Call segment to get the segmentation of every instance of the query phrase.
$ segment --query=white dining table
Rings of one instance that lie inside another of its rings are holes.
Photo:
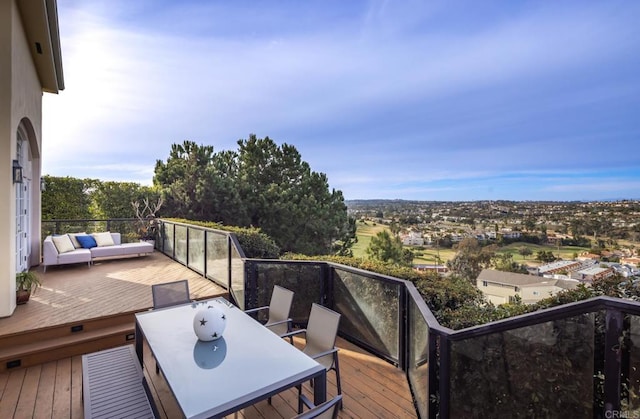
[[[313,380],[314,403],[318,404],[326,401],[326,371],[324,367],[285,340],[275,334],[227,300],[221,297],[212,300],[190,303],[136,314],[136,353],[143,366],[143,340],[147,341],[149,347],[167,383],[186,418],[198,418],[221,417],[308,381]],[[207,342],[199,341],[193,329],[193,320],[196,313],[208,305],[213,305],[224,313],[227,324],[221,338]]]

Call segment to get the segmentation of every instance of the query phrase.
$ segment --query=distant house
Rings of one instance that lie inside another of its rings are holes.
[[[565,273],[569,274],[574,271],[581,269],[583,265],[580,261],[560,260],[562,261],[557,261],[547,264],[539,266],[537,270],[539,276],[551,276],[558,273]]]
[[[603,279],[611,276],[615,273],[614,269],[609,267],[605,268],[598,266],[592,266],[587,268],[575,271],[571,273],[571,278],[578,280],[581,282],[590,284],[597,279]]]
[[[403,245],[412,246],[420,246],[424,245],[425,242],[423,236],[422,238],[422,234],[418,232],[410,231],[402,237],[402,241]]]
[[[585,252],[576,258],[576,260],[583,261],[597,261],[600,259],[600,255],[586,252]]]
[[[532,304],[542,299],[561,291],[577,287],[579,282],[574,280],[543,278],[539,276],[485,269],[479,275],[476,282],[477,287],[481,290],[487,300],[496,305],[507,303],[513,300],[517,294],[525,304]]]
[[[620,259],[620,263],[623,264],[634,265],[632,266],[640,267],[640,257],[626,257]]]
[[[446,265],[430,264],[415,264],[414,266],[413,264],[413,269],[418,271],[421,272],[427,272],[434,271],[440,273],[447,273],[448,269]]]
[[[504,239],[512,239],[510,240],[522,238],[521,237],[522,235],[520,231],[514,231],[506,229],[502,229],[498,234],[500,236]]]

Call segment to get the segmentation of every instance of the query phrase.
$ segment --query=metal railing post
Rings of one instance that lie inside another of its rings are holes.
[[[444,418],[449,418],[450,416],[450,369],[451,342],[447,336],[441,335],[439,340],[440,344],[439,380],[439,404],[440,402],[439,411],[439,417]]]
[[[623,349],[621,341],[623,330],[624,315],[620,310],[616,309],[608,308],[606,312],[605,337],[604,360],[604,393],[605,409],[604,413],[606,418],[615,417],[620,414],[621,362]]]
[[[428,404],[428,414],[429,418],[434,419],[439,416],[438,405],[438,397],[441,393],[439,385],[439,381],[438,377],[439,373],[438,360],[438,347],[441,337],[433,333],[429,327],[427,331],[428,335],[428,393],[429,398],[427,402]]]

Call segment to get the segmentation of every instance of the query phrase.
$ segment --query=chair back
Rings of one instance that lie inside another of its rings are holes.
[[[152,285],[153,308],[156,309],[190,302],[190,296],[188,282],[187,280],[181,280],[177,281]]]
[[[288,332],[289,325],[286,322],[277,324],[269,325],[276,322],[282,322],[288,320],[293,300],[294,292],[282,287],[275,285],[273,289],[269,309],[269,317],[266,326],[276,334],[281,335]]]
[[[306,330],[306,344],[303,352],[310,356],[312,356],[332,350],[334,348],[337,335],[340,318],[340,314],[332,310],[313,302]],[[333,365],[334,359],[332,354],[315,359],[329,370]]]
[[[305,412],[294,417],[294,419],[333,419],[337,418],[339,409],[338,408],[340,403],[342,399],[342,395],[337,395],[336,397],[316,406]]]

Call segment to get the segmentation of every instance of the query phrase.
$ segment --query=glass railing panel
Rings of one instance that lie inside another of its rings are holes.
[[[170,223],[163,223],[163,238],[164,236],[163,245],[163,252],[173,258],[174,248],[174,225]]]
[[[183,264],[187,264],[187,227],[182,225],[175,225],[175,242],[175,249],[174,258]]]
[[[512,418],[527,417],[560,417],[570,413],[572,417],[593,417],[594,386],[594,314],[590,313],[568,318],[452,342],[450,353],[450,417],[507,417]]]
[[[628,344],[629,354],[629,363],[628,384],[623,387],[628,387],[627,394],[627,398],[623,398],[622,410],[629,414],[625,417],[640,417],[640,316],[629,315],[629,323],[630,327]]]
[[[228,287],[229,265],[228,235],[208,231],[206,234],[207,249],[206,254],[207,278],[214,280],[217,283],[227,288]]]
[[[372,277],[341,269],[335,267],[334,271],[333,296],[336,310],[342,314],[339,331],[368,345],[382,355],[396,362],[399,358],[399,346],[400,290],[403,284],[390,282]]]
[[[230,245],[231,253],[231,292],[240,309],[245,310],[245,283],[244,262],[235,246]]]
[[[306,324],[313,303],[321,303],[323,296],[323,263],[299,262],[273,263],[261,261],[256,264],[258,289],[257,290],[257,307],[269,305],[274,285],[279,285],[294,292],[294,298],[290,314],[294,323]],[[263,316],[260,320],[267,320]]]
[[[428,418],[429,394],[429,356],[428,325],[414,300],[410,296],[408,306],[408,346],[409,354],[408,377],[411,388],[412,388],[416,406],[421,418]]]
[[[204,274],[205,264],[205,232],[201,229],[190,227],[188,229],[189,244],[188,249],[188,267],[201,274]]]

